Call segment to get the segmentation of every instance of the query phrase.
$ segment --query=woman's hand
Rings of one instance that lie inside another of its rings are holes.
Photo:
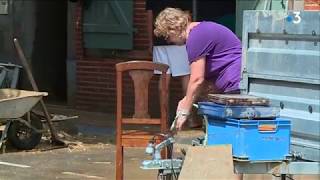
[[[177,130],[181,130],[183,125],[186,121],[188,117],[190,114],[189,109],[186,104],[186,98],[184,97],[183,99],[179,101],[176,114],[176,128]]]

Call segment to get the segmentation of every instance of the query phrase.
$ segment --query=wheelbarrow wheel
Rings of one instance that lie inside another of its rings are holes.
[[[26,125],[25,124],[18,121],[13,121],[8,130],[8,134],[7,135],[8,139],[14,147],[15,147],[22,150],[30,150],[32,149],[39,144],[40,141],[42,136],[42,133],[37,132]],[[35,115],[31,112],[31,120],[30,124],[36,129],[38,130],[42,130],[43,126],[40,118]]]

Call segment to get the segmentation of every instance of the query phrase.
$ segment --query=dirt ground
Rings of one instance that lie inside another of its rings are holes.
[[[47,136],[43,136],[41,143],[34,149],[30,151],[18,151],[8,145],[6,152],[0,155],[0,180],[43,180],[64,179],[68,180],[79,179],[89,180],[102,179],[115,179],[115,119],[114,115],[101,113],[80,111],[61,106],[57,106],[49,105],[50,112],[60,114],[73,116],[78,114],[78,119],[70,120],[54,123],[60,138],[73,143],[68,148],[56,148],[51,146]],[[125,148],[125,174],[124,179],[129,180],[147,180],[156,179],[157,175],[157,171],[151,171],[143,170],[139,168],[142,160],[152,158],[144,153],[144,148]],[[177,136],[176,141],[175,149],[174,153],[179,156],[181,148],[187,149],[190,144],[191,140],[203,134],[201,131],[189,130],[181,133]],[[259,179],[265,180],[280,179],[271,175],[244,175],[244,179],[248,180]],[[297,176],[293,179],[319,179],[319,176]]]

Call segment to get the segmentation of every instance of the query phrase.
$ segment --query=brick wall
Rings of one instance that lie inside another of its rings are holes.
[[[136,49],[147,50],[149,45],[149,40],[148,35],[146,32],[148,31],[147,26],[147,20],[146,22],[147,14],[145,8],[145,0],[135,0],[134,7],[134,13],[133,20],[134,28],[138,29],[137,30],[137,33],[135,33],[134,38],[134,48]]]
[[[151,56],[148,53],[148,48],[149,40],[147,36],[147,20],[146,22],[147,15],[145,9],[145,0],[134,0],[134,26],[137,30],[134,36],[134,49],[126,54],[123,58],[110,57],[106,58],[100,58],[88,56],[85,53],[85,49],[83,49],[82,28],[82,2],[80,1],[77,6],[75,16],[76,14],[76,26],[75,30],[76,38],[76,48],[77,63],[76,74],[77,78],[76,85],[76,100],[75,104],[76,108],[91,111],[98,111],[110,113],[115,113],[116,109],[116,87],[115,64],[117,63],[134,59],[147,60],[151,60]],[[130,81],[129,76],[125,76],[124,80],[126,85],[125,90],[125,96],[124,111],[130,114],[133,110],[133,105],[134,99],[132,82]],[[177,101],[181,98],[180,83],[174,79],[171,83],[170,91],[171,97],[170,104],[171,112],[176,107]],[[149,97],[157,97],[157,90],[158,86],[155,79],[152,80],[150,87],[150,93]],[[154,107],[151,111],[151,115],[158,115],[158,99],[150,98],[150,106]]]

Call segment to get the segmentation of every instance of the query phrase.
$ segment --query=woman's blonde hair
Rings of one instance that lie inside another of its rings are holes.
[[[170,34],[179,37],[183,34],[184,34],[187,26],[191,19],[191,17],[189,13],[177,8],[167,8],[162,11],[159,14],[156,18],[155,23],[154,22],[155,27],[154,32],[155,36],[160,37],[168,38]]]

